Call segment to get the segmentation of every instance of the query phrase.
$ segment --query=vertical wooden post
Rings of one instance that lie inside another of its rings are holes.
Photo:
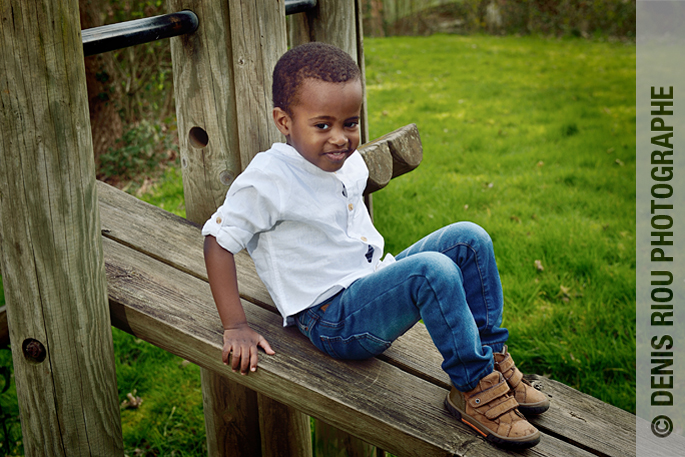
[[[168,6],[170,13],[186,9],[194,11],[199,18],[199,28],[194,34],[171,38],[171,47],[177,120],[187,219],[200,223],[205,222],[223,201],[228,188],[241,170],[235,97],[228,4],[227,0],[170,0]]]
[[[330,43],[337,46],[353,57],[360,67],[364,92],[364,100],[362,108],[361,143],[368,142],[368,123],[365,84],[365,69],[363,49],[362,13],[361,0],[326,0],[317,2],[317,6],[314,10],[294,15],[289,18],[289,37],[292,46],[314,41]],[[317,449],[337,449],[341,446],[345,446],[343,454],[352,457],[365,457],[376,454],[374,447],[317,419],[315,426]],[[372,212],[372,203],[370,195],[365,203]]]
[[[241,164],[243,169],[258,152],[267,150],[275,142],[285,140],[273,123],[271,90],[273,69],[280,56],[287,51],[285,12],[285,2],[274,0],[229,0],[232,51],[236,90],[235,97],[238,114],[237,122],[239,134]]]
[[[170,0],[168,6],[170,13],[186,9],[194,11],[199,19],[199,28],[194,34],[171,38],[171,47],[178,131],[187,219],[200,224],[204,223],[222,202],[230,185],[241,170],[237,124],[228,3],[224,0]],[[259,417],[256,392],[202,368],[201,372],[208,456],[252,457],[260,455]]]
[[[276,61],[286,49],[285,16],[284,2],[272,0],[170,0],[170,10],[191,9],[198,15],[200,26],[195,34],[172,39],[172,53],[179,137],[181,151],[187,219],[201,224],[205,222],[223,201],[228,187],[256,153],[268,149],[274,141],[281,141],[282,137],[273,124],[271,113],[271,74]],[[294,456],[311,455],[311,439],[308,417],[279,403],[271,401],[221,375],[202,369],[203,398],[209,455],[254,457],[260,455]],[[279,436],[288,438],[290,446],[265,445],[266,441]]]
[[[202,368],[201,375],[203,398],[203,404],[208,450],[209,457],[221,457],[225,456],[238,457],[258,457],[262,455],[261,444],[259,406],[257,393],[208,370]]]
[[[29,456],[123,455],[123,447],[101,236],[78,9],[77,0],[0,0],[0,194],[0,230],[2,234],[2,269],[25,452]]]

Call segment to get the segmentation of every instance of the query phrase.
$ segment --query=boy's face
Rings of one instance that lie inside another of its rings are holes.
[[[294,147],[305,159],[325,171],[332,172],[339,170],[350,155],[357,149],[359,142],[359,123],[362,100],[362,88],[360,79],[339,83],[334,83],[313,79],[305,79],[298,90],[297,102],[291,106],[292,117],[278,107],[273,110],[274,121],[279,130],[286,136],[288,144]]]

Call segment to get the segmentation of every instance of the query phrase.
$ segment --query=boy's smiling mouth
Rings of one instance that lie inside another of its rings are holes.
[[[330,159],[334,161],[338,161],[346,159],[351,153],[350,149],[346,149],[344,150],[332,151],[328,152],[324,152],[324,156],[325,155]]]

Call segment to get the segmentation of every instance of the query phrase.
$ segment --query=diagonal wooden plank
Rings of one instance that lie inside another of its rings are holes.
[[[207,280],[202,253],[202,239],[197,226],[102,183],[98,190],[100,197],[102,226],[104,235],[171,265],[200,279]],[[596,455],[623,457],[634,452],[635,423],[634,416],[555,381],[540,377],[532,377],[546,393],[553,397],[551,410],[531,421],[543,431],[582,448],[589,449]],[[403,371],[444,389],[450,386],[449,378],[440,368],[442,357],[433,345],[423,324],[418,324],[401,337],[379,359],[399,368]],[[241,252],[236,258],[242,296],[268,310],[275,313],[275,307],[254,269],[251,259]],[[156,228],[154,232],[150,231],[151,226]]]
[[[335,360],[320,352],[294,328],[283,329],[279,315],[246,301],[242,303],[252,325],[271,342],[277,354],[271,357],[262,354],[258,371],[247,376],[236,375],[221,363],[221,325],[206,282],[109,239],[103,239],[103,245],[108,281],[111,314],[114,325],[158,346],[205,368],[222,374],[258,392],[319,419],[397,455],[430,456],[434,455],[487,456],[495,457],[514,454],[494,447],[454,420],[443,407],[446,390],[378,359],[351,362]],[[569,455],[585,457],[591,455],[553,437],[545,436],[542,444],[522,454],[533,456]]]

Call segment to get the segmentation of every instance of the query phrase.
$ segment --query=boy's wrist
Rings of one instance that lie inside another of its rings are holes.
[[[247,321],[240,321],[242,322],[233,323],[226,325],[223,326],[224,330],[224,332],[232,330],[236,330],[243,329],[249,326]]]

